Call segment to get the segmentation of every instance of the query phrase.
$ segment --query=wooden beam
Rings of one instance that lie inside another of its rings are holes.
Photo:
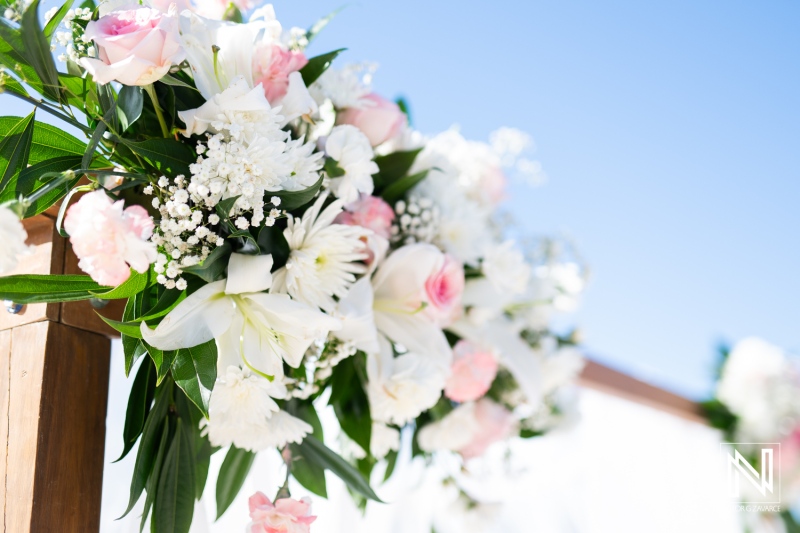
[[[584,368],[579,379],[580,385],[658,409],[693,422],[706,423],[699,407],[696,403],[686,398],[640,380],[590,359]]]
[[[98,532],[100,519],[110,347],[109,337],[114,333],[100,321],[89,302],[78,302],[84,305],[40,304],[25,306],[20,313],[11,314],[0,308],[0,442],[6,443],[0,461],[0,507],[3,511],[0,533],[61,531],[67,533]],[[42,215],[23,222],[29,235],[28,243],[35,246],[35,253],[22,259],[15,273],[36,273],[49,274],[76,273],[77,260],[68,248],[67,241],[57,235],[53,218]],[[115,319],[121,318],[121,305],[116,303],[103,308],[100,312]]]

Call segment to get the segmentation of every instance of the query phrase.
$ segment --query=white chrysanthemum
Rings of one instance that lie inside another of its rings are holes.
[[[431,452],[443,450],[455,451],[463,449],[470,443],[481,428],[475,414],[475,402],[466,402],[457,407],[443,418],[424,426],[417,435],[417,441],[422,451]]]
[[[430,358],[410,352],[394,357],[391,346],[385,338],[381,338],[381,353],[368,357],[368,393],[373,421],[402,425],[415,418],[422,412],[436,404],[441,395],[447,376],[440,366],[434,363]]]
[[[356,279],[356,275],[364,273],[367,267],[359,262],[367,258],[362,238],[370,231],[358,226],[334,224],[333,220],[343,209],[343,200],[337,200],[321,211],[328,194],[322,194],[300,219],[289,219],[284,235],[289,245],[291,252],[285,266],[275,272],[274,277],[276,290],[287,293],[297,300],[332,313],[337,306],[334,297],[342,298]]]
[[[506,241],[505,243],[495,246],[488,250],[481,266],[482,272],[498,292],[502,293],[519,294],[523,293],[527,288],[532,268],[525,262],[524,257],[520,250],[515,247],[513,241]]]
[[[398,451],[400,446],[400,433],[397,429],[378,422],[373,422],[370,443],[371,453],[374,458],[383,458],[391,451]]]
[[[329,68],[308,88],[318,104],[322,105],[326,99],[330,100],[337,109],[348,108],[360,108],[368,104],[362,99],[372,91],[361,74],[365,69],[365,65],[349,65],[340,70]]]
[[[0,240],[3,244],[3,250],[0,256],[0,274],[4,274],[13,270],[18,266],[18,256],[30,254],[33,249],[26,245],[27,234],[21,222],[16,214],[10,209],[0,205]]]
[[[368,138],[355,126],[347,125],[335,126],[325,143],[325,150],[328,156],[335,160],[344,173],[344,176],[332,177],[330,187],[333,193],[347,204],[354,202],[359,198],[359,193],[372,194],[374,187],[372,176],[379,171],[377,164],[373,161],[374,153]]]
[[[286,387],[278,380],[271,381],[235,366],[229,366],[224,377],[217,380],[210,399],[209,418],[206,424],[207,434],[212,445],[223,447],[232,444],[239,448],[257,452],[268,448],[285,446],[289,442],[298,442],[313,429],[308,424],[280,410],[274,399],[286,399]]]

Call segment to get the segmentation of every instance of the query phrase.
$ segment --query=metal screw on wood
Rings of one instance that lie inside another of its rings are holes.
[[[10,300],[4,300],[4,304],[8,313],[13,314],[17,314],[21,313],[25,305],[16,303]]]

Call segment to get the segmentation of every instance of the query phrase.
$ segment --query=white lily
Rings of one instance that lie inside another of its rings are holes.
[[[180,30],[182,42],[197,88],[204,98],[208,100],[225,90],[237,76],[242,76],[249,86],[253,88],[252,62],[256,42],[271,42],[275,40],[275,26],[271,21],[260,19],[243,24],[208,19],[184,10],[180,18]],[[276,33],[280,36],[280,24]]]
[[[143,339],[156,348],[167,350],[192,347],[215,338],[218,350],[218,372],[221,376],[229,366],[245,366],[257,373],[266,376],[283,376],[283,361],[294,368],[298,367],[306,351],[313,341],[340,327],[340,321],[302,303],[292,300],[288,295],[265,293],[272,285],[271,271],[273,260],[271,255],[254,256],[233,253],[228,266],[228,279],[210,283],[189,296],[171,311],[156,328],[151,330],[145,323],[140,324]]]

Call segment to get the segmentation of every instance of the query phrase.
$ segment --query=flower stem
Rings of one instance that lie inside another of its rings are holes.
[[[144,90],[146,91],[150,98],[153,104],[155,112],[159,122],[162,132],[163,137],[169,137],[169,130],[167,127],[163,113],[158,101],[158,100],[153,83],[148,85],[144,86]]]

